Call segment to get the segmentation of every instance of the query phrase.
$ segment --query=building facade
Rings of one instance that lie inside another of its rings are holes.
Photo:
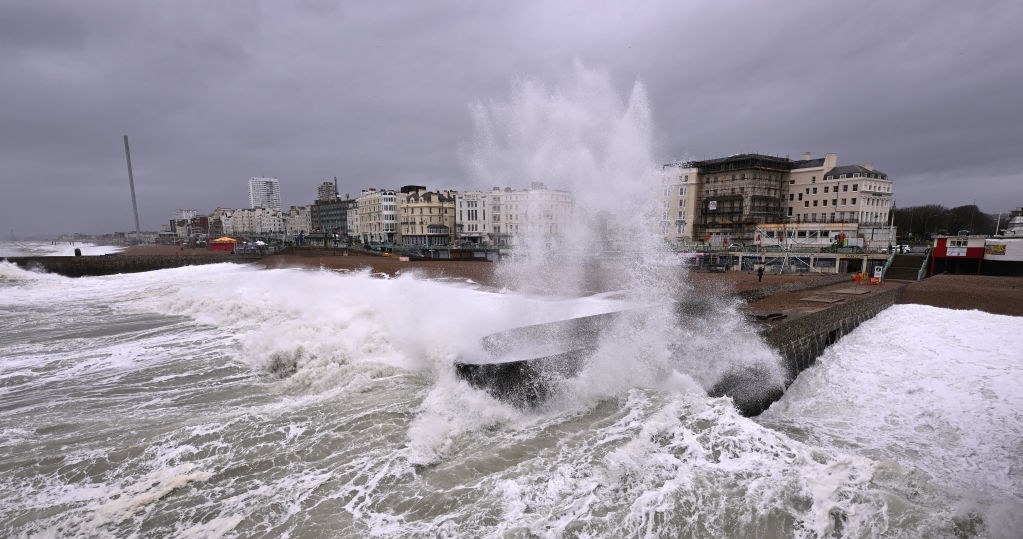
[[[313,229],[311,223],[311,206],[291,206],[288,211],[284,213],[284,236],[293,238],[303,232],[307,234]]]
[[[756,154],[743,154],[724,158],[666,165],[661,170],[662,195],[665,207],[662,216],[662,232],[665,239],[679,245],[702,244],[716,247],[739,246],[789,246],[801,244],[808,247],[835,245],[848,241],[867,247],[885,246],[894,241],[894,229],[889,225],[894,202],[892,184],[888,176],[870,164],[840,166],[834,152],[813,160],[807,152],[800,160]]]
[[[392,190],[371,188],[363,190],[356,203],[357,223],[356,221],[357,231],[356,235],[363,244],[394,244],[398,233],[397,220],[398,192]]]
[[[676,163],[663,166],[660,173],[661,187],[661,196],[663,208],[660,218],[660,231],[664,238],[672,244],[681,247],[693,244],[696,216],[700,214],[699,210],[701,198],[700,194],[699,169],[689,164],[681,163]]]
[[[310,207],[311,213],[311,228],[307,230],[336,234],[346,242],[351,234],[350,222],[356,203],[356,199],[341,199],[335,198],[327,200],[318,200]]]
[[[281,201],[280,184],[278,178],[260,177],[253,177],[249,179],[249,208],[265,208],[281,212]]]
[[[742,154],[724,158],[694,162],[689,166],[699,169],[702,201],[700,208],[701,213],[694,228],[694,235],[706,244],[717,246],[727,246],[734,243],[747,243],[753,240],[757,225],[780,222],[784,219],[785,199],[792,162],[786,158],[755,154]]]
[[[480,245],[500,247],[513,247],[519,245],[531,238],[542,239],[549,242],[563,240],[569,235],[574,208],[574,199],[569,191],[549,189],[541,182],[532,182],[529,189],[513,190],[509,187],[502,190],[496,187],[490,191],[472,191],[456,194],[456,226],[459,240]]]
[[[454,243],[456,219],[455,210],[457,193],[452,191],[441,191],[431,192],[422,186],[404,186],[400,191],[398,208],[399,216],[399,243],[404,246],[429,248],[446,247]]]
[[[337,181],[336,176],[333,182],[327,181],[323,182],[317,189],[317,194],[316,201],[330,201],[338,198]]]

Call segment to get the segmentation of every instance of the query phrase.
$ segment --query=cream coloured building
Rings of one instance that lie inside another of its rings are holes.
[[[699,169],[686,163],[676,163],[663,166],[659,174],[661,191],[660,195],[663,207],[660,217],[660,232],[666,240],[680,246],[692,245],[695,241],[694,236],[694,223],[699,210],[700,193],[699,189],[700,183]]]
[[[456,221],[456,191],[440,191],[432,192],[421,186],[405,186],[400,191],[398,203],[399,233],[398,243],[404,246],[433,248],[449,246],[454,240]]]
[[[288,211],[284,214],[284,232],[289,236],[295,236],[304,231],[307,233],[312,230],[312,221],[311,208],[308,206],[291,206]]]
[[[795,161],[789,176],[786,216],[789,225],[796,231],[828,230],[833,241],[838,234],[864,239],[864,247],[874,248],[894,242],[890,220],[893,204],[893,194],[892,183],[886,174],[878,170],[871,164],[847,165],[839,166],[837,154],[829,153],[824,158],[810,159],[808,154],[803,154],[803,160]]]
[[[397,222],[398,193],[393,190],[370,188],[363,190],[356,202],[356,237],[364,243],[394,243],[398,235]]]

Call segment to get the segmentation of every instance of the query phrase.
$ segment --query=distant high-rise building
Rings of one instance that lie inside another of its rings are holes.
[[[281,201],[279,180],[277,178],[253,177],[249,181],[249,198],[250,208],[263,208],[281,211]]]
[[[322,183],[317,190],[317,201],[328,201],[338,199],[337,188],[335,182],[327,181]]]

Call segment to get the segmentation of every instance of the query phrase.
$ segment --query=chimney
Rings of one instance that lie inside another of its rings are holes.
[[[811,158],[811,152],[803,152],[801,158],[803,160],[810,160]]]

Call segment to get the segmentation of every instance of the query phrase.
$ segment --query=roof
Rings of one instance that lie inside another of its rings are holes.
[[[845,165],[841,166],[835,167],[825,173],[825,177],[837,177],[844,174],[848,177],[852,177],[852,175],[858,173],[862,176],[868,177],[873,177],[883,179],[888,179],[887,174],[875,169],[871,169],[861,165]]]
[[[824,165],[825,158],[816,158],[818,159],[800,160],[796,161],[792,161],[793,168],[796,169],[807,168],[820,167]]]
[[[237,240],[234,239],[229,237],[224,236],[213,240],[212,239],[211,243],[237,243]]]

